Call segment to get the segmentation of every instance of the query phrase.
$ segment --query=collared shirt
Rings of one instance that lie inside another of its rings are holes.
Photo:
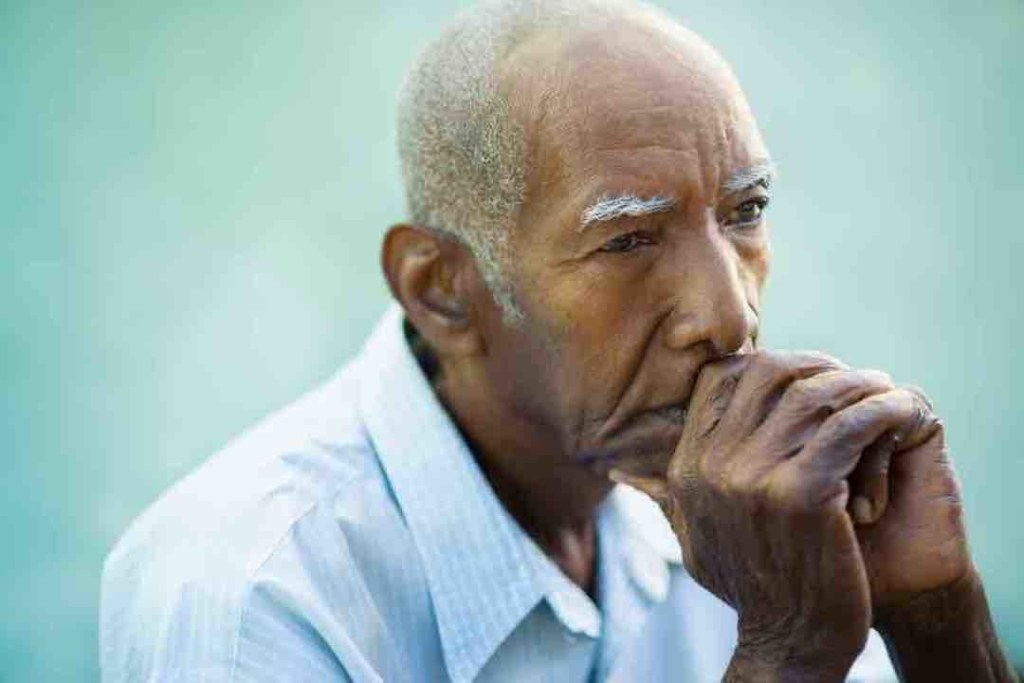
[[[104,681],[688,681],[719,680],[735,645],[736,614],[686,575],[675,538],[657,507],[637,491],[616,487],[597,511],[598,554],[596,603],[549,559],[503,508],[409,349],[401,330],[401,310],[391,307],[357,358],[321,387],[244,434],[171,489],[133,524],[109,555],[104,569],[101,614],[101,664]],[[851,673],[851,680],[896,680],[880,641],[874,633]]]

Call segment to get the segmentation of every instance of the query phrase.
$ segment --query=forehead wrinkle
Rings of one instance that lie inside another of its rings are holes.
[[[747,167],[738,170],[731,174],[721,186],[723,196],[744,191],[759,185],[768,188],[774,179],[776,174],[775,164],[769,159],[761,159]]]
[[[677,202],[675,198],[663,195],[657,195],[647,198],[641,197],[633,193],[624,193],[616,195],[604,195],[582,212],[580,220],[580,230],[585,229],[594,223],[611,221],[622,218],[635,218],[668,211],[675,207]]]

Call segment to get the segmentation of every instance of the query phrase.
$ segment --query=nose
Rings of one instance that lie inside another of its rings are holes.
[[[700,240],[700,245],[692,244],[676,280],[677,303],[668,320],[665,338],[667,346],[675,350],[687,350],[698,344],[707,344],[716,358],[740,351],[748,341],[756,335],[758,321],[748,298],[757,294],[748,292],[740,275],[740,259],[732,245],[723,237],[711,234]]]

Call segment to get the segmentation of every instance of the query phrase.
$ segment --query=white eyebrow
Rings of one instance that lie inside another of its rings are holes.
[[[643,198],[631,193],[611,196],[604,195],[581,213],[580,230],[584,229],[596,222],[604,222],[626,217],[639,217],[671,210],[676,204],[676,200],[671,197],[659,195],[648,198]]]
[[[759,185],[768,188],[776,176],[776,166],[767,158],[756,162],[750,166],[739,170],[732,174],[722,185],[723,196],[747,190]]]

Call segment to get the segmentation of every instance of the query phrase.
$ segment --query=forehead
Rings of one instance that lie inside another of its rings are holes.
[[[528,184],[533,186],[532,198],[539,201],[557,191],[563,203],[567,192],[583,195],[611,191],[627,191],[651,194],[712,192],[734,172],[767,155],[745,98],[729,68],[711,47],[690,31],[671,23],[625,22],[595,26],[571,36],[545,36],[534,42],[532,55],[520,62],[533,62],[532,77],[519,82],[525,91],[521,103],[532,148]]]

